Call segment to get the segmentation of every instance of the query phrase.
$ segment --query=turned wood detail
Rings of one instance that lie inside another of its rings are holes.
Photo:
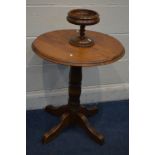
[[[99,15],[96,11],[85,9],[75,9],[70,11],[69,10],[67,17],[67,21],[73,24],[78,25],[80,26],[79,35],[73,36],[70,38],[69,43],[74,46],[79,47],[86,47],[84,48],[90,47],[94,45],[94,40],[88,36],[85,35],[85,27],[89,25],[89,26],[92,25],[97,24],[100,20]]]
[[[70,124],[75,123],[79,124],[86,132],[90,137],[98,143],[101,144],[104,142],[104,138],[102,134],[98,133],[95,128],[92,127],[89,123],[87,117],[92,116],[97,113],[98,110],[97,107],[93,107],[89,108],[89,109],[81,105],[80,104],[81,87],[82,75],[82,67],[76,67],[72,66],[70,67],[69,80],[69,96],[68,103],[69,104],[58,107],[55,107],[51,105],[47,106],[45,109],[45,110],[53,115],[57,116],[61,116],[61,119],[59,123],[43,135],[43,143],[47,143],[57,137],[62,131],[62,130]]]
[[[73,106],[75,107],[80,106],[80,102],[81,88],[82,72],[82,67],[76,67],[72,66],[71,68],[70,66],[69,81],[69,95],[68,104],[69,106]]]

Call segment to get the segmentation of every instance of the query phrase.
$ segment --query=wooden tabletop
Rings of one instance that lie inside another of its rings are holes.
[[[69,44],[69,39],[77,34],[78,34],[77,30],[59,30],[55,31],[49,32],[43,34],[36,38],[32,44],[32,47],[36,54],[37,54],[44,59],[55,63],[73,66],[95,66],[113,63],[119,59],[124,55],[125,51],[123,46],[119,41],[112,37],[106,34],[101,33],[92,31],[86,31],[86,35],[94,39],[95,43],[95,45],[94,46],[85,48],[81,47],[76,47]]]

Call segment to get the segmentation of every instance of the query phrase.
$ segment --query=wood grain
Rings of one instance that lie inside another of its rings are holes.
[[[95,44],[94,46],[89,48],[85,48],[75,47],[69,44],[68,42],[71,37],[77,35],[77,34],[76,30],[58,30],[56,31],[49,32],[41,35],[32,43],[32,47],[35,52],[42,58],[55,63],[74,66],[94,66],[113,63],[119,59],[124,55],[125,51],[123,46],[119,41],[112,37],[108,35],[98,32],[90,31],[86,31],[86,35],[87,35],[95,40]]]
[[[70,68],[69,81],[69,94],[68,103],[69,104],[58,107],[54,107],[50,105],[48,106],[46,106],[45,110],[49,113],[53,114],[57,116],[61,116],[61,121],[54,127],[44,134],[43,139],[43,143],[47,143],[49,142],[58,136],[64,128],[70,124],[77,123],[87,132],[90,137],[98,143],[101,144],[103,144],[104,140],[104,136],[96,131],[96,129],[90,125],[86,116],[92,116],[97,113],[98,110],[97,107],[93,107],[90,109],[88,109],[80,105],[81,86],[82,74],[82,67],[75,67],[71,66]]]
[[[26,41],[26,66],[29,67],[34,67],[34,65],[38,65],[36,66],[40,65],[40,68],[43,64],[43,63],[48,65],[51,64],[51,65],[53,64],[47,61],[43,61],[43,59],[37,56],[33,51],[31,47],[32,43],[37,37],[30,38],[28,37]],[[123,45],[125,49],[125,54],[121,60],[121,61],[125,61],[129,59],[129,45],[128,47],[129,38],[128,34],[112,34],[113,37],[120,41]],[[116,64],[115,62],[114,64]],[[53,65],[55,65],[54,63]]]

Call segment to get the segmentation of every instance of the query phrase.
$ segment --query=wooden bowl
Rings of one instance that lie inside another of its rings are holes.
[[[75,9],[70,11],[69,12],[67,18],[68,21],[73,24],[78,25],[92,25],[96,24],[100,21],[99,16],[99,15],[96,11],[85,9]]]

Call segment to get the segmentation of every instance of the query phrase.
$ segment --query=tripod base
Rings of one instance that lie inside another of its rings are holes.
[[[58,107],[54,107],[50,105],[45,108],[46,111],[54,115],[62,117],[61,118],[61,120],[59,124],[58,124],[49,131],[43,135],[43,143],[46,143],[52,140],[60,134],[62,130],[70,124],[76,123],[83,127],[84,129],[92,139],[96,141],[97,143],[102,144],[104,140],[104,137],[93,128],[89,123],[87,117],[94,115],[97,111],[97,108],[95,107],[88,109],[80,105],[81,86],[82,76],[82,67],[79,67],[71,66],[69,76],[69,96],[68,103],[69,104]]]
[[[93,115],[97,113],[98,110],[97,107],[93,107],[89,109],[86,108],[80,105],[81,106],[75,107],[70,105],[66,105],[58,107],[55,107],[50,105],[46,107],[45,110],[53,115],[57,116],[61,116],[61,121],[54,127],[50,130],[44,134],[43,139],[43,143],[47,143],[55,138],[60,134],[62,130],[70,124],[75,123],[77,123],[87,132],[90,137],[98,143],[101,144],[104,142],[104,138],[103,135],[102,135],[96,131],[96,129],[91,126],[88,121],[87,117],[93,116]]]

